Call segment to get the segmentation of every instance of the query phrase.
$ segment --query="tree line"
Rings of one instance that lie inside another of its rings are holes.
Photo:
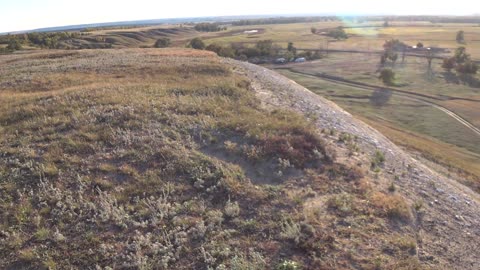
[[[207,46],[200,38],[193,38],[187,45],[187,47],[202,50],[208,50],[214,52],[218,55],[224,57],[233,58],[246,61],[246,60],[254,58],[262,58],[267,59],[279,57],[285,58],[288,61],[292,60],[296,58],[302,57],[308,60],[312,60],[322,58],[322,55],[320,51],[315,51],[297,52],[297,49],[292,42],[287,43],[287,47],[282,47],[270,40],[261,40],[257,42],[252,46],[246,46],[242,43],[232,43],[226,46],[214,43]]]
[[[254,19],[250,19],[240,20],[232,22],[232,25],[237,26],[253,25],[276,24],[282,24],[299,23],[314,22],[333,21],[337,21],[340,19],[334,16],[323,16],[321,17],[288,17],[270,18]]]
[[[8,35],[0,36],[0,44],[7,44],[7,50],[11,51],[20,50],[23,46],[28,45],[51,49],[55,49],[59,48],[59,42],[61,41],[79,37],[82,34],[75,32],[51,32],[47,33],[34,32],[30,33],[21,34],[13,35]]]
[[[370,21],[391,21],[389,22],[396,21],[425,21],[433,23],[480,23],[480,16],[421,16],[423,15],[406,16],[385,16],[359,17],[363,20]]]
[[[219,23],[199,23],[195,25],[194,28],[196,31],[207,32],[216,32],[226,30],[227,28],[218,24]]]

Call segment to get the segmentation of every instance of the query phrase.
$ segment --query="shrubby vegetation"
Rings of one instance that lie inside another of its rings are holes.
[[[332,30],[330,30],[327,34],[327,35],[335,39],[339,40],[348,39],[348,36],[345,31],[343,27],[340,26]]]
[[[74,32],[61,32],[41,33],[33,32],[31,33],[22,34],[16,35],[8,35],[0,37],[0,44],[8,44],[10,50],[19,50],[23,46],[27,45],[50,49],[55,49],[59,48],[59,42],[70,39],[79,37],[81,34]]]
[[[157,40],[154,45],[155,48],[165,48],[170,46],[171,42],[169,38],[161,38]]]
[[[463,44],[465,43],[465,39],[464,32],[465,31],[461,30],[459,31],[458,31],[456,35],[456,39],[457,43],[461,43]]]
[[[385,41],[384,46],[383,44],[384,51],[382,55],[381,56],[380,63],[383,67],[388,62],[386,61],[390,61],[392,66],[393,67],[398,59],[398,52],[402,52],[403,55],[405,55],[405,52],[408,46],[404,43],[400,41],[397,39],[390,39],[392,40]]]
[[[203,39],[197,38],[195,38],[191,40],[187,46],[194,49],[203,50],[205,49],[205,43],[201,40]]]
[[[274,44],[272,40],[261,40],[256,42],[254,46],[246,46],[240,43],[233,43],[228,46],[224,46],[214,43],[207,46],[206,50],[212,51],[223,57],[232,58],[245,61],[247,60],[264,59],[264,61],[271,61],[278,57],[286,58],[289,61],[295,59],[295,57],[303,57],[308,60],[313,60],[322,58],[323,56],[320,51],[307,51],[299,53],[292,42],[288,43],[287,44],[286,48],[282,48],[278,45]]]
[[[379,79],[382,80],[383,83],[387,85],[393,85],[395,80],[395,74],[393,70],[391,69],[385,68],[387,69],[382,69],[380,72]]]
[[[466,48],[462,46],[456,49],[454,54],[455,55],[449,58],[445,58],[443,61],[442,67],[449,72],[454,68],[458,73],[467,75],[476,74],[478,70],[478,64],[472,61],[469,54],[467,53]]]
[[[199,23],[195,25],[194,28],[196,31],[207,32],[216,32],[226,30],[227,28],[217,23]]]

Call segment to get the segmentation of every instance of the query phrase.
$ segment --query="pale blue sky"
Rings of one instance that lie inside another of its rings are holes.
[[[434,0],[403,0],[399,1],[385,0],[329,0],[325,1],[315,0],[311,1],[305,0],[238,0],[234,1],[218,0],[136,0],[132,1],[92,0],[63,1],[58,0],[0,0],[0,32],[24,30],[45,27],[104,22],[185,17],[273,14],[298,14],[330,13],[340,15],[362,14],[427,15],[469,15],[480,12],[480,4],[474,0],[458,0],[454,1]]]

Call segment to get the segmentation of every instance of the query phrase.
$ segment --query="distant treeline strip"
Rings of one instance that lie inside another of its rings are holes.
[[[13,35],[8,35],[0,36],[0,44],[8,44],[17,43],[18,45],[16,49],[20,49],[22,45],[26,45],[28,44],[39,47],[44,48],[54,49],[58,48],[59,41],[64,40],[75,38],[77,38],[82,35],[77,32],[55,32],[43,33],[34,32],[30,33],[21,34]]]
[[[365,17],[364,19],[368,21],[425,21],[435,23],[480,23],[480,16],[386,16],[382,17]]]
[[[241,20],[232,22],[232,25],[236,26],[251,25],[275,24],[283,24],[296,23],[311,22],[334,21],[338,21],[339,19],[338,17],[334,16],[324,16],[320,17],[285,17],[273,18],[251,19]]]
[[[337,21],[355,21],[359,22],[370,21],[425,21],[435,23],[480,23],[480,16],[344,16],[340,17],[336,16],[317,16],[313,17],[283,17],[271,18],[249,19],[234,21],[231,23],[235,26],[252,25],[277,24],[301,23],[310,22]]]
[[[197,23],[194,28],[196,31],[207,32],[216,32],[224,30],[226,30],[226,27],[223,27],[217,23]]]

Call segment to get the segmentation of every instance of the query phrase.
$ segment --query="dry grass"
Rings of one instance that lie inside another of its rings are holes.
[[[261,106],[245,79],[210,53],[187,50],[149,50],[131,49],[53,53],[41,52],[0,57],[0,75],[2,79],[0,111],[0,255],[0,268],[33,268],[85,269],[93,266],[134,269],[189,269],[193,268],[240,269],[270,269],[286,261],[316,269],[328,269],[336,265],[349,269],[360,263],[367,266],[375,265],[374,258],[383,252],[380,248],[366,252],[353,252],[345,247],[352,244],[352,235],[360,239],[354,245],[367,245],[367,240],[378,236],[379,242],[398,226],[381,212],[371,208],[367,200],[368,186],[362,178],[363,170],[335,163],[334,155],[327,150],[325,140],[306,119],[288,110],[268,111]],[[313,213],[307,218],[301,215],[304,202],[313,197],[332,196],[338,199],[322,217]],[[256,182],[245,175],[258,170],[269,172],[262,176],[266,182]],[[356,225],[350,228],[337,225],[339,219]],[[401,257],[391,256],[386,262],[395,264]],[[401,233],[412,235],[410,228],[406,227]],[[216,149],[215,156],[208,149]],[[283,177],[275,174],[283,170]]]
[[[371,201],[374,207],[378,208],[381,214],[386,216],[392,219],[395,219],[403,222],[407,222],[411,221],[412,217],[409,205],[405,201],[405,199],[398,195],[387,195],[379,192],[375,192],[375,193],[371,195]]]
[[[360,118],[365,122],[374,127],[387,136],[391,140],[398,145],[405,147],[409,150],[414,152],[418,152],[427,159],[439,164],[444,167],[447,174],[459,175],[458,179],[461,183],[470,187],[475,191],[480,192],[480,165],[478,162],[479,156],[473,153],[452,145],[447,144],[437,140],[393,127],[388,123],[380,121],[372,121],[365,118]]]

